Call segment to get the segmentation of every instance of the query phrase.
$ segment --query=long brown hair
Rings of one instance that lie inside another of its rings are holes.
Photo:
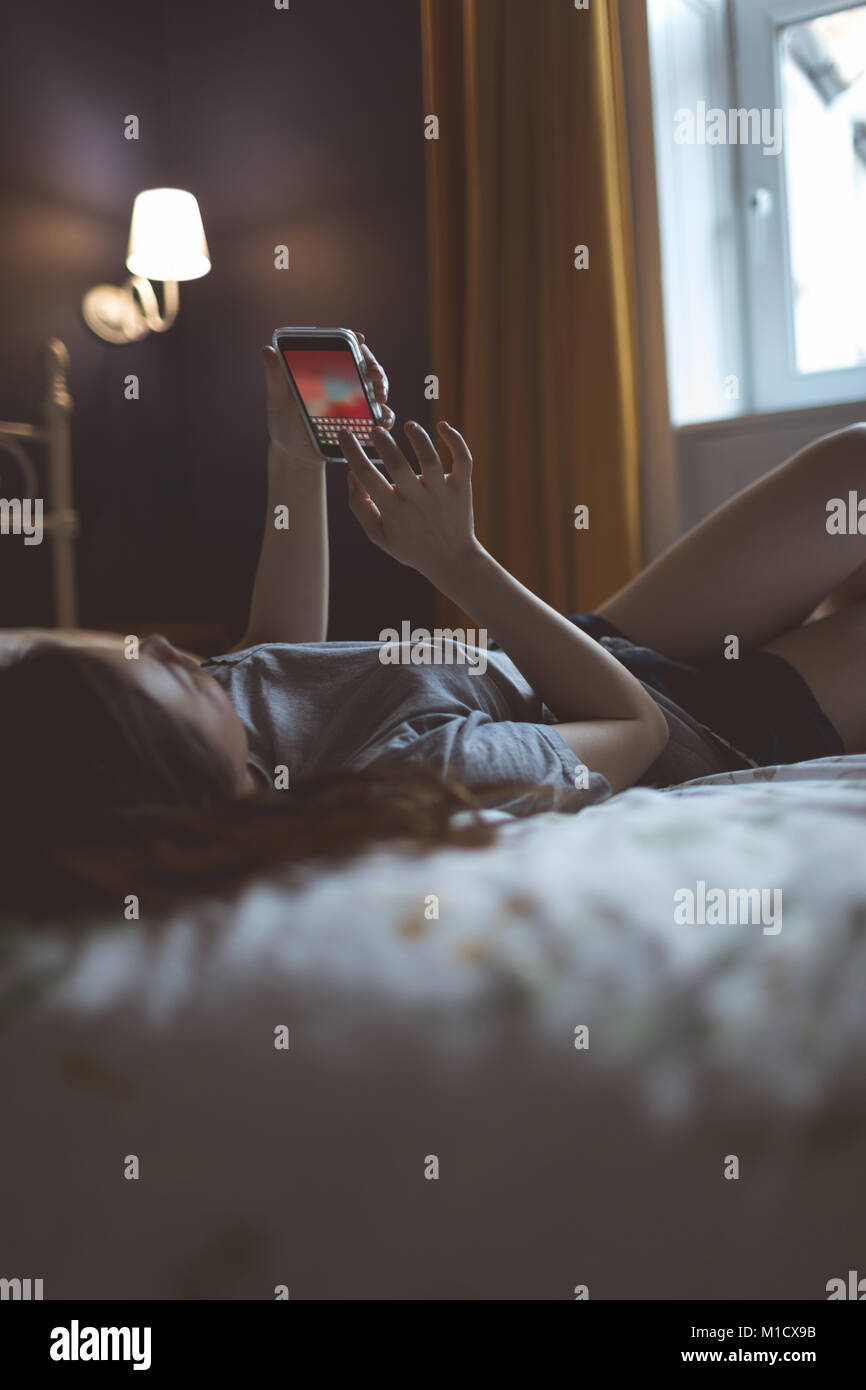
[[[377,842],[398,842],[415,851],[448,844],[470,847],[491,843],[495,832],[477,815],[482,803],[464,788],[419,767],[381,766],[366,772],[335,771],[299,779],[288,789],[236,799],[232,767],[196,729],[121,675],[114,665],[85,650],[38,642],[0,669],[0,909],[17,915],[73,917],[82,911],[121,911],[126,895],[136,894],[144,910],[163,909],[183,898],[229,892],[255,874],[273,873],[299,861],[344,859]],[[469,812],[456,827],[454,814]]]

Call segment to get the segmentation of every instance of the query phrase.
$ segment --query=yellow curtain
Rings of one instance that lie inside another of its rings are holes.
[[[433,366],[441,394],[435,410],[464,431],[476,461],[474,485],[478,536],[499,561],[561,611],[594,608],[636,572],[641,562],[633,266],[619,34],[615,0],[590,0],[589,9],[577,9],[569,0],[422,0],[425,116],[438,117],[438,139],[427,139]],[[589,528],[574,529],[577,506],[588,507]],[[587,246],[589,269],[575,268],[577,246]]]

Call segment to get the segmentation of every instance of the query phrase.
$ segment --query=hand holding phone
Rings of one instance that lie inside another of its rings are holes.
[[[389,429],[395,419],[387,404],[387,378],[361,337],[346,329],[280,328],[274,332],[272,342],[297,404],[310,441],[319,455],[325,459],[344,460],[339,441],[340,430],[348,430],[372,461],[379,462],[371,433],[378,424]]]

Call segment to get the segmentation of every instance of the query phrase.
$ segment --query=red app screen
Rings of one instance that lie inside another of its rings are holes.
[[[284,348],[283,352],[320,444],[336,445],[338,429],[347,429],[367,442],[375,421],[360,379],[357,366],[350,351],[327,349],[300,349]]]

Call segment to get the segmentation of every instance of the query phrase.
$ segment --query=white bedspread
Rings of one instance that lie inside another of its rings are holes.
[[[826,1280],[866,1265],[862,1189],[866,1143],[866,757],[706,778],[672,793],[636,789],[577,815],[505,823],[496,847],[413,858],[378,851],[339,871],[315,872],[295,887],[256,885],[231,909],[212,904],[160,925],[117,921],[77,932],[9,927],[3,933],[0,1037],[5,1126],[1,1165],[0,1276],[44,1278],[46,1297],[272,1298],[279,1283],[295,1298],[570,1298],[579,1283],[594,1297],[825,1297]],[[676,894],[722,889],[781,893],[775,921],[687,925],[675,919]],[[739,1158],[739,1179],[723,1177],[731,1154]],[[273,1046],[279,1027],[289,1028],[289,1050]],[[123,1177],[135,1154],[141,1176]]]

